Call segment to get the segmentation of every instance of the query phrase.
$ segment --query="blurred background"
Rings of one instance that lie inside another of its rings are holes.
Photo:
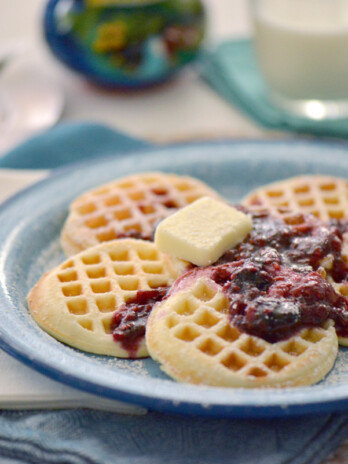
[[[200,77],[196,68],[190,66],[175,79],[152,88],[133,92],[109,91],[93,86],[61,64],[53,57],[43,39],[42,24],[43,11],[46,4],[45,0],[17,0],[10,2],[6,0],[0,0],[0,55],[16,46],[20,52],[16,58],[3,68],[0,76],[3,90],[6,85],[16,96],[20,87],[24,87],[37,80],[38,75],[44,76],[49,75],[49,82],[63,93],[65,101],[61,116],[62,121],[82,120],[91,120],[103,123],[135,136],[161,142],[169,142],[179,140],[224,137],[250,137],[264,135],[263,130],[215,93]],[[222,40],[229,38],[245,37],[250,34],[250,29],[246,0],[204,0],[208,22],[206,41],[206,46],[210,47]],[[8,140],[6,145],[12,145],[12,141]]]

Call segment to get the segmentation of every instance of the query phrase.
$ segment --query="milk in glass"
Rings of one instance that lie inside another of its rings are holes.
[[[273,96],[293,100],[339,101],[348,99],[348,0],[256,0],[252,2],[255,39],[255,50],[261,70]]]

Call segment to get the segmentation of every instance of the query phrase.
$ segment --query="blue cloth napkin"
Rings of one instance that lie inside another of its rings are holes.
[[[151,412],[144,416],[130,416],[90,410],[77,409],[58,411],[0,411],[0,462],[8,464],[208,464],[320,464],[348,435],[348,416],[337,414],[280,419],[235,420],[171,415]],[[95,156],[114,155],[127,151],[141,150],[150,145],[140,140],[136,140],[99,125],[86,123],[59,126],[22,144],[0,160],[0,167],[15,168],[48,168]]]
[[[125,416],[97,411],[74,410],[55,412],[3,412],[0,416],[0,457],[17,459],[21,464],[156,464],[320,464],[325,458],[347,434],[348,430],[347,420],[342,417],[328,415],[317,417],[297,418],[274,420],[237,420],[185,417],[174,416],[151,412],[144,416]]]
[[[49,130],[26,141],[9,152],[0,158],[0,168],[23,169],[52,169],[80,161],[98,157],[128,152],[151,146],[145,141],[130,137],[120,132],[117,132],[103,125],[89,122],[82,123],[67,123],[56,126]]]
[[[222,97],[258,123],[266,128],[274,130],[289,131],[296,133],[311,134],[318,136],[324,136],[348,138],[348,119],[341,119],[322,121],[311,120],[294,116],[272,105],[267,95],[266,87],[259,70],[253,52],[251,40],[230,40],[220,44],[214,49],[206,53],[202,60],[202,76]]]

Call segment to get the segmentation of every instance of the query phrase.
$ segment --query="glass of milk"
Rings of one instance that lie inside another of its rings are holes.
[[[296,115],[318,120],[348,117],[348,0],[250,0],[254,31],[254,46],[257,59],[269,91],[270,97],[274,104]]]

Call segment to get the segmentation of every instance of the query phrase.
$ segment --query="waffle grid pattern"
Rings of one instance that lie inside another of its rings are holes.
[[[175,321],[175,315],[170,318],[169,325],[172,330],[175,326],[173,334],[176,338],[193,344],[196,349],[208,356],[216,356],[217,362],[235,372],[239,371],[242,376],[265,377],[282,370],[296,358],[306,351],[313,344],[321,340],[325,335],[325,329],[321,328],[301,331],[301,335],[294,337],[290,341],[282,342],[273,345],[261,339],[240,332],[226,321],[226,317],[221,318],[221,311],[227,310],[227,302],[224,296],[218,293],[214,293],[210,288],[205,286],[194,289],[192,294],[185,297],[185,301],[173,309],[179,317]]]
[[[139,357],[148,356],[144,338],[139,341],[138,348],[129,350],[113,339],[111,328],[112,319],[117,310],[140,290],[149,290],[164,286],[170,286],[178,276],[186,270],[186,263],[169,257],[158,251],[154,243],[133,239],[124,239],[101,244],[72,257],[43,277],[28,295],[28,303],[32,316],[41,327],[60,341],[84,351],[100,354],[123,357]]]
[[[167,284],[174,279],[165,268],[158,251],[152,245],[145,247],[139,246],[134,248],[121,246],[115,246],[111,251],[92,250],[81,256],[77,256],[62,265],[57,275],[57,283],[60,288],[68,310],[70,314],[77,318],[78,323],[84,328],[88,330],[110,334],[110,323],[115,310],[136,294],[137,290],[150,290]]]
[[[305,213],[310,213],[325,221],[332,219],[348,219],[348,181],[344,179],[329,177],[331,176],[301,176],[278,182],[265,186],[250,194],[243,200],[243,204],[252,210],[261,211],[270,211],[286,220],[291,217],[291,211],[299,211]]]
[[[69,241],[80,251],[85,248],[126,235],[131,237],[151,240],[157,223],[179,209],[206,195],[218,197],[215,192],[198,180],[188,177],[182,177],[171,174],[155,173],[149,173],[125,178],[103,186],[98,189],[88,192],[79,198],[72,204],[70,215],[62,232],[62,244],[68,255],[72,254],[69,249]]]
[[[154,358],[158,358],[158,351],[175,350],[184,352],[186,358],[191,357],[193,369],[198,369],[198,376],[203,376],[198,383],[215,384],[214,374],[208,373],[212,365],[224,370],[223,377],[229,377],[230,386],[260,386],[275,383],[280,374],[285,380],[288,374],[292,375],[297,366],[303,364],[304,357],[309,358],[313,356],[315,347],[327,338],[328,330],[331,326],[330,321],[323,327],[304,329],[296,335],[287,340],[272,344],[261,339],[241,332],[230,324],[227,317],[228,301],[222,292],[213,288],[203,280],[199,280],[191,287],[190,291],[182,293],[163,303],[156,311],[164,321],[163,326],[155,328],[158,322],[156,315],[150,315],[152,329],[168,331],[163,337],[168,341],[169,348],[161,344],[160,349],[152,340],[157,335],[149,334],[148,345],[150,353]],[[162,359],[158,359],[163,365],[163,369],[170,374],[181,372],[177,377],[173,376],[178,380],[191,380],[192,373],[181,369],[180,360],[175,358],[172,351],[167,358],[165,353]],[[163,304],[167,305],[167,309],[163,312]]]

